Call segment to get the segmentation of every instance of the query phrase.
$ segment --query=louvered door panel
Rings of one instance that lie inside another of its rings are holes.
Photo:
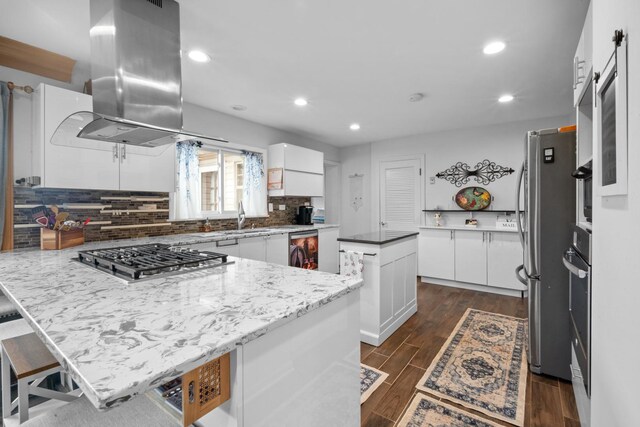
[[[420,166],[419,159],[381,163],[381,177],[380,212],[381,224],[385,229],[406,230],[418,229],[420,218],[420,176],[419,172]]]

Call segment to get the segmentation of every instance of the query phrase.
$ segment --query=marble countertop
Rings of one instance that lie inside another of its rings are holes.
[[[428,225],[430,226],[420,226],[419,229],[431,229],[454,230],[476,231],[491,232],[498,232],[517,233],[517,229],[507,229],[487,226],[467,227],[463,225],[456,225],[450,226],[446,225],[442,226]]]
[[[418,232],[389,230],[381,230],[372,232],[359,234],[338,238],[338,241],[343,242],[362,243],[367,244],[381,245],[404,239],[410,237],[418,235]]]
[[[21,251],[0,253],[0,287],[95,406],[99,408],[112,407],[190,370],[307,313],[362,287],[362,280],[326,273],[299,269],[232,257],[234,263],[223,267],[129,284],[119,279],[86,267],[71,260],[77,251],[77,247],[59,251]],[[86,244],[82,248],[135,244],[151,241],[162,243],[195,243],[208,240],[179,235]]]

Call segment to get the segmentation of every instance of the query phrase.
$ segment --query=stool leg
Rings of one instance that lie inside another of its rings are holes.
[[[29,418],[29,385],[27,379],[18,379],[18,400],[19,420],[20,424],[26,422]]]
[[[8,418],[11,414],[11,397],[10,374],[10,363],[6,354],[2,346],[1,361],[1,375],[2,397],[2,406],[3,418]]]

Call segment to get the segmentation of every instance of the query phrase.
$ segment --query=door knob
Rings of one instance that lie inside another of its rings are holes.
[[[381,220],[380,225],[383,226],[387,225],[387,222],[383,221],[382,222]]]

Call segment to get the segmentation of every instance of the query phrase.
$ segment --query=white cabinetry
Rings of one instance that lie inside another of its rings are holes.
[[[332,228],[328,229],[319,229],[319,270],[324,272],[335,273],[339,273],[339,244],[337,240],[339,236],[339,228]]]
[[[517,233],[495,232],[488,232],[487,261],[487,284],[491,286],[519,290],[524,290],[524,286],[520,285],[515,276],[515,268],[522,263],[522,247]]]
[[[254,237],[244,238],[240,239],[239,244],[239,257],[244,258],[260,261],[266,261],[266,241],[265,237],[261,236],[259,237]]]
[[[450,280],[454,280],[454,276],[455,272],[454,267],[455,262],[454,259],[454,231],[443,229],[421,229],[418,240],[420,261],[418,267],[420,276]]]
[[[78,138],[74,136],[74,131],[81,129],[70,129],[64,134],[58,134],[52,143],[52,137],[60,124],[70,115],[77,112],[92,110],[92,98],[88,95],[52,86],[40,84],[34,94],[34,130],[33,169],[41,178],[41,187],[83,189],[147,191],[168,192],[174,191],[175,167],[175,147],[171,145],[154,148],[147,148]]]
[[[487,285],[487,260],[486,233],[473,231],[455,230],[455,280],[460,282],[473,283],[483,285]]]
[[[588,80],[592,78],[592,50],[593,42],[592,7],[590,3],[583,28],[573,61],[573,90],[574,106],[577,106],[584,93],[585,89],[589,88]]]
[[[288,265],[288,234],[277,234],[266,236],[266,262],[286,266]]]
[[[417,261],[417,238],[412,237],[381,245],[352,242],[340,242],[340,249],[365,252],[363,273],[364,285],[361,289],[361,312],[360,317],[361,341],[372,345],[379,346],[412,315],[417,312],[416,285]]]
[[[313,150],[288,144],[281,143],[269,146],[268,151],[268,165],[269,169],[276,168],[283,168],[283,188],[276,190],[269,190],[269,196],[296,196],[319,197],[324,196],[324,153]]]
[[[239,257],[239,244],[237,239],[233,239],[235,240],[230,240],[214,242],[203,243],[193,244],[188,245],[189,248],[204,251],[209,251]]]
[[[425,281],[432,281],[443,284],[471,284],[522,291],[527,289],[518,282],[515,273],[515,268],[522,263],[523,251],[517,233],[496,231],[439,229],[428,229],[422,228],[419,234],[419,253],[418,274],[423,277]]]

